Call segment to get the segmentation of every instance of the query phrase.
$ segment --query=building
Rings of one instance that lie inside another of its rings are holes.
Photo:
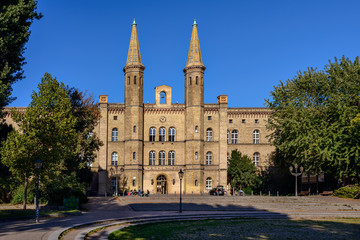
[[[218,185],[227,186],[227,162],[232,150],[237,150],[253,158],[255,165],[260,168],[267,166],[267,161],[273,149],[266,138],[268,134],[266,125],[269,114],[269,110],[265,108],[228,108],[227,103],[227,95],[219,95],[216,103],[204,103],[205,67],[202,60],[196,21],[194,21],[187,61],[184,69],[185,93],[185,104],[171,103],[172,90],[170,86],[163,85],[155,88],[155,103],[149,104],[143,104],[143,77],[145,68],[142,62],[137,32],[137,24],[133,22],[130,43],[126,64],[124,68],[124,80],[125,100],[123,104],[109,103],[105,94],[100,96],[101,119],[95,131],[104,144],[99,151],[92,168],[96,173],[96,180],[92,187],[97,189],[99,196],[119,190],[121,178],[127,177],[127,188],[132,189],[140,188],[153,194],[179,194],[180,184],[178,173],[181,168],[184,172],[183,185],[183,194],[207,194],[210,189]]]

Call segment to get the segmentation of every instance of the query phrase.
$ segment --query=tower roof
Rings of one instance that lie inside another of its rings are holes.
[[[202,59],[200,47],[199,39],[198,35],[197,26],[196,20],[194,20],[191,38],[190,44],[187,61],[186,66],[186,67],[197,66],[204,66]]]
[[[137,25],[134,18],[134,20],[132,24],[132,29],[130,41],[128,54],[127,61],[125,66],[131,66],[138,65],[143,66],[141,58],[140,49],[138,38],[137,29],[136,27]]]

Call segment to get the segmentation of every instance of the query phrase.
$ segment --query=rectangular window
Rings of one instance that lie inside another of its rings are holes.
[[[231,119],[229,119],[229,123],[232,123],[234,121]]]
[[[212,120],[212,116],[208,116],[208,120]]]
[[[117,116],[113,116],[113,120],[117,120]]]
[[[133,160],[136,160],[136,152],[133,152]]]
[[[255,119],[255,123],[257,124],[258,123],[258,119]]]
[[[133,126],[133,132],[136,133],[136,126]]]
[[[242,123],[246,123],[245,119],[242,119]]]

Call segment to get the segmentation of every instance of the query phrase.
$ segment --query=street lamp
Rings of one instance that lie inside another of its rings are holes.
[[[37,170],[37,175],[36,192],[36,219],[35,219],[37,224],[38,222],[39,224],[39,174],[41,167],[42,163],[40,158],[37,158],[35,162],[35,166]]]
[[[180,202],[179,209],[179,213],[182,213],[182,181],[184,174],[184,173],[181,168],[179,172],[178,171],[180,182]]]
[[[298,166],[296,162],[294,165],[294,167],[292,166],[289,167],[290,172],[294,177],[295,175],[295,194],[296,198],[298,196],[297,185],[297,177],[301,175],[303,171],[303,167],[301,165],[298,173]],[[295,173],[294,171],[295,169]]]

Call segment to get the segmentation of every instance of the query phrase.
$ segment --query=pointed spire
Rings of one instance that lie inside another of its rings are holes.
[[[193,66],[202,66],[204,67],[202,60],[201,52],[200,47],[199,39],[198,35],[196,19],[194,19],[193,27],[192,32],[190,44],[187,61],[186,67],[185,68]]]
[[[143,66],[142,63],[141,57],[139,44],[137,31],[135,19],[134,18],[132,25],[132,29],[130,42],[127,60],[125,67],[128,66],[138,65]]]

